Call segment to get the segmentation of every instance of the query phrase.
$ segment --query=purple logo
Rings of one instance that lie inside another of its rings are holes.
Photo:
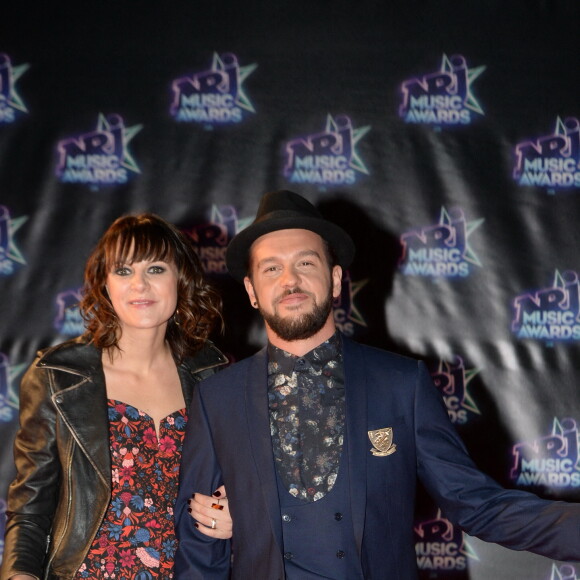
[[[77,336],[83,333],[85,329],[84,322],[80,314],[79,305],[81,298],[81,288],[63,291],[56,296],[56,302],[57,314],[55,318],[54,325],[55,329],[61,334],[69,336]]]
[[[485,114],[472,92],[472,84],[486,68],[485,66],[469,69],[465,57],[457,54],[448,58],[444,53],[440,70],[420,77],[414,77],[401,83],[402,103],[399,108],[399,116],[408,123],[455,126],[470,124],[473,120],[473,114],[481,115]]]
[[[8,356],[0,352],[0,422],[9,422],[13,420],[17,413],[19,406],[19,400],[17,392],[14,386],[17,377],[22,373],[26,366],[25,364],[17,365],[10,365]]]
[[[16,66],[12,66],[10,57],[4,53],[0,53],[0,123],[12,123],[19,114],[28,113],[27,109],[24,103],[16,91],[16,83],[19,79],[30,66],[27,64]]]
[[[188,76],[179,77],[172,82],[172,101],[170,109],[170,113],[176,121],[202,123],[209,126],[240,123],[244,118],[244,114],[255,112],[254,108],[244,91],[243,83],[252,72],[257,68],[256,64],[240,67],[237,56],[231,53],[225,53],[221,55],[214,53],[211,69]]]
[[[213,205],[208,223],[193,227],[185,232],[192,238],[206,274],[227,274],[225,258],[226,249],[231,239],[240,231],[249,225],[254,220],[250,218],[238,219],[237,211],[232,205],[222,206]]]
[[[438,511],[435,518],[421,522],[414,528],[417,563],[420,570],[438,571],[443,570],[450,572],[466,570],[468,559],[480,560],[477,555],[466,539],[461,529],[456,527]]]
[[[471,380],[480,372],[479,369],[474,369],[466,370],[462,357],[456,356],[453,362],[440,361],[438,369],[430,374],[435,385],[441,393],[447,408],[448,413],[452,422],[456,424],[465,424],[471,414],[481,414],[475,402],[468,391],[468,386]]]
[[[554,418],[551,434],[532,441],[514,445],[513,452],[514,464],[510,474],[511,478],[518,486],[527,487],[576,488],[580,485],[579,438],[576,420],[569,418],[559,420]]]
[[[567,118],[563,121],[558,116],[553,134],[544,136],[532,141],[525,141],[515,146],[516,163],[513,173],[514,178],[519,185],[545,187],[551,190],[580,187],[580,121],[574,117]]]
[[[549,580],[580,580],[577,575],[576,570],[574,566],[570,564],[562,564],[552,563],[551,575]]]
[[[513,301],[514,315],[512,323],[512,331],[519,339],[535,339],[545,341],[568,341],[580,339],[580,285],[577,273],[571,270],[561,273],[556,270],[552,286],[517,296]]]
[[[366,328],[367,324],[355,305],[354,299],[357,294],[366,284],[368,280],[353,282],[350,276],[350,272],[346,271],[343,274],[341,295],[334,300],[333,309],[334,320],[336,325],[342,333],[352,338],[358,325]]]
[[[14,241],[14,234],[28,218],[26,217],[11,219],[9,210],[6,206],[0,205],[0,275],[9,275],[13,273],[16,265],[25,265],[26,261],[17,247]]]
[[[410,275],[430,277],[444,277],[448,278],[467,277],[470,273],[473,266],[481,266],[479,259],[469,246],[468,239],[473,232],[483,223],[484,219],[467,222],[463,210],[458,207],[448,211],[442,206],[439,222],[433,225],[410,231],[401,235],[402,254],[398,264],[404,275]]]
[[[285,161],[284,172],[285,178],[292,183],[320,185],[351,185],[355,183],[357,176],[361,174],[368,175],[368,171],[356,150],[358,143],[371,127],[367,126],[355,129],[349,116],[341,115],[334,118],[328,114],[325,131],[291,140],[286,144],[284,156]]]
[[[77,183],[97,185],[125,184],[132,175],[141,173],[128,148],[129,143],[141,129],[143,125],[138,125],[131,127],[125,127],[122,117],[116,114],[106,116],[99,114],[96,130],[71,138],[59,141],[57,145],[58,160],[56,175],[62,183]]]

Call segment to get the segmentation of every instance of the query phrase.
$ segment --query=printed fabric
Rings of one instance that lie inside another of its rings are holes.
[[[173,510],[177,495],[180,458],[187,417],[185,408],[174,412],[161,422],[158,435],[152,418],[132,406],[119,401],[109,400],[108,405],[112,470],[112,495],[108,510],[84,562],[77,573],[76,578],[130,580],[172,579],[173,560],[177,545],[174,529]]]
[[[270,423],[273,451],[279,476],[291,495],[305,501],[317,501],[331,491],[336,481],[342,452],[345,415],[344,373],[340,337],[335,335],[302,357],[298,357],[269,344],[268,387]]]

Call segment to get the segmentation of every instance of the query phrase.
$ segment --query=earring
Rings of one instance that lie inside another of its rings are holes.
[[[258,304],[257,301],[254,301],[253,304],[254,307],[257,307]]]
[[[179,316],[179,311],[177,308],[173,316],[173,320],[176,325],[176,326],[180,326],[180,323],[178,318]]]

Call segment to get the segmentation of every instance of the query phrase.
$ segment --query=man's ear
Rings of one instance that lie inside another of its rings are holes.
[[[333,298],[337,298],[340,296],[342,289],[342,269],[340,265],[335,265],[332,270],[331,274],[332,278]]]
[[[257,309],[258,305],[254,290],[253,285],[249,277],[247,275],[244,279],[244,283],[246,291],[249,297],[250,302],[253,307]]]

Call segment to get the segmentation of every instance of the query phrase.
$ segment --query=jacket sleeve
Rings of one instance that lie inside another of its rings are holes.
[[[20,427],[16,435],[14,450],[16,476],[8,490],[7,518],[3,559],[0,575],[1,580],[6,580],[18,572],[26,573],[38,577],[42,577],[53,516],[57,501],[61,470],[55,436],[56,414],[50,394],[48,371],[36,367],[36,360],[23,377],[20,390]]]
[[[559,560],[580,560],[580,504],[544,500],[533,494],[521,490],[505,489],[477,468],[469,456],[453,425],[449,421],[444,403],[432,383],[426,368],[420,363],[414,406],[418,474],[425,487],[447,517],[471,535],[516,550],[526,550]]]
[[[195,389],[189,417],[184,442],[180,472],[180,487],[175,509],[175,520],[176,532],[179,543],[175,558],[174,571],[174,580],[225,580],[229,578],[230,566],[230,540],[215,539],[204,535],[195,528],[193,519],[188,512],[188,500],[194,492],[210,495],[222,484],[221,470],[215,454],[210,427],[204,409],[199,386]]]

